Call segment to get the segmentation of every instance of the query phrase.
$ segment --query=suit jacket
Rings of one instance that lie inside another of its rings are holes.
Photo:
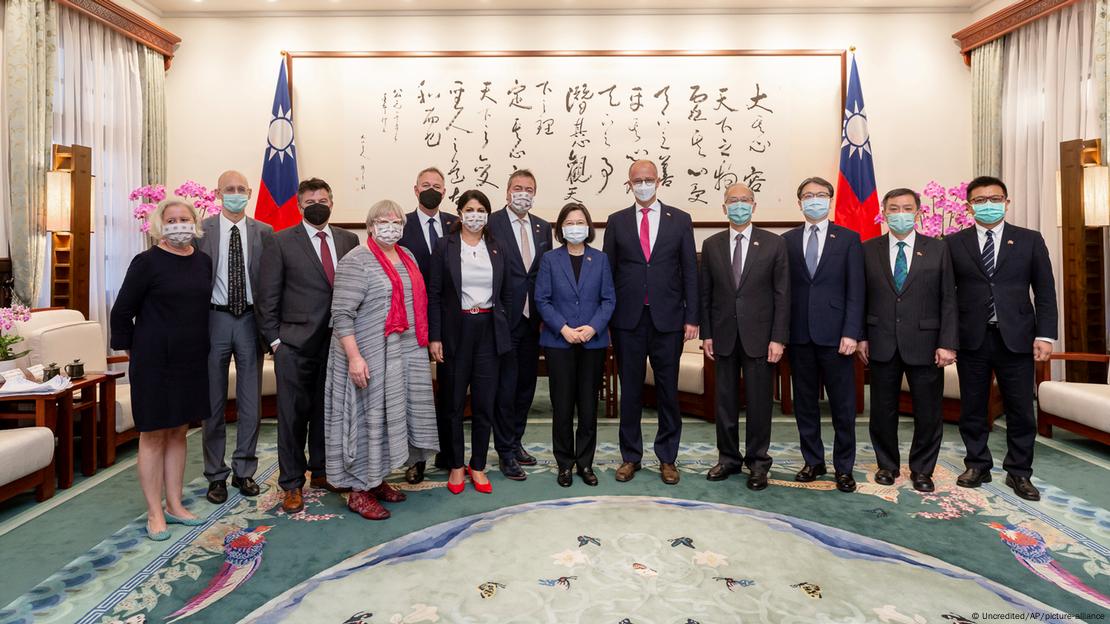
[[[330,339],[332,286],[328,281],[313,243],[301,222],[273,234],[264,248],[258,296],[255,301],[255,310],[260,330],[268,346],[278,339],[284,344],[310,355],[323,353]],[[357,235],[331,225],[336,254],[335,263],[359,244]]]
[[[794,344],[812,343],[827,347],[838,346],[841,338],[862,339],[865,302],[865,282],[862,246],[858,233],[830,222],[824,246],[815,274],[811,279],[805,262],[803,242],[808,223],[788,231],[783,236],[787,244],[791,278],[791,313],[790,342]]]
[[[462,311],[461,294],[461,235],[457,232],[440,239],[431,259],[428,301],[429,340],[443,342],[445,359],[453,357],[461,336],[463,319],[466,314]],[[497,353],[501,356],[511,350],[511,338],[507,312],[512,302],[511,294],[507,286],[505,255],[495,242],[487,242],[493,273],[493,313],[494,335]]]
[[[703,244],[700,287],[701,339],[713,339],[714,352],[727,357],[734,352],[738,334],[744,354],[751,358],[766,357],[769,342],[787,343],[789,338],[790,304],[790,275],[785,241],[778,235],[753,226],[749,228],[750,240],[743,264],[739,288],[734,285],[732,270],[732,252],[736,232],[732,229],[712,235]]]
[[[943,241],[916,233],[908,275],[900,292],[895,287],[890,257],[890,234],[870,239],[864,243],[865,269],[867,288],[866,319],[866,336],[870,346],[870,358],[880,362],[890,361],[897,352],[905,363],[914,366],[933,365],[936,348],[956,350],[959,345],[959,319],[957,311],[954,273],[950,257]]]
[[[586,245],[579,276],[576,280],[567,247],[561,247],[545,254],[541,261],[535,288],[535,303],[544,322],[539,342],[541,346],[552,348],[571,348],[570,344],[560,335],[564,325],[573,328],[587,324],[595,330],[595,336],[582,346],[588,349],[606,348],[609,344],[608,325],[615,306],[616,296],[607,256],[598,250]]]
[[[507,282],[513,300],[509,312],[509,324],[512,329],[524,318],[523,313],[526,298],[529,302],[529,322],[536,328],[540,322],[540,315],[536,306],[534,294],[536,279],[539,270],[541,258],[546,252],[552,249],[552,229],[550,223],[533,215],[530,217],[532,262],[529,267],[524,266],[514,232],[513,215],[508,208],[503,208],[490,215],[489,226],[491,232],[506,256]]]
[[[242,222],[246,232],[246,238],[243,242],[247,248],[247,271],[251,286],[252,301],[257,302],[259,290],[261,259],[265,243],[273,234],[272,226],[246,216]],[[212,284],[214,289],[216,282],[222,232],[220,214],[202,220],[201,227],[204,236],[195,240],[194,245],[212,259]]]
[[[415,258],[423,277],[427,281],[430,275],[430,261],[432,253],[425,239],[425,232],[427,225],[427,217],[417,209],[407,215],[401,239],[397,243],[410,251]],[[444,237],[448,235],[450,229],[459,218],[439,210],[438,216]]]
[[[999,248],[993,278],[988,277],[982,264],[977,231],[973,226],[946,238],[955,274],[956,293],[960,320],[959,344],[962,349],[976,350],[982,345],[989,319],[988,298],[993,294],[999,330],[1008,349],[1016,353],[1031,353],[1035,337],[1057,339],[1058,311],[1052,267],[1045,242],[1039,232],[1006,223],[996,244]],[[1030,301],[1030,288],[1034,295]]]
[[[617,296],[617,304],[610,325],[619,329],[633,329],[640,321],[646,294],[653,324],[660,331],[681,331],[684,324],[697,325],[699,321],[698,308],[698,271],[691,216],[682,210],[660,203],[661,210],[659,228],[650,260],[644,258],[639,237],[639,217],[636,205],[616,212],[608,220],[604,233],[604,251],[608,256]]]

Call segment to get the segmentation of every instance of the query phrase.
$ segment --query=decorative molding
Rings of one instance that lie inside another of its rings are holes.
[[[57,0],[58,3],[80,12],[88,17],[101,23],[128,38],[140,43],[164,56],[167,71],[173,58],[176,45],[181,42],[181,38],[166,30],[142,16],[120,6],[109,0]]]
[[[293,10],[211,10],[159,11],[161,17],[172,19],[327,17],[369,17],[373,18],[418,17],[424,18],[441,17],[529,17],[670,16],[734,16],[757,15],[873,14],[963,14],[976,9],[963,0],[957,0],[941,5],[923,5],[891,6],[879,8],[849,4],[814,7],[784,6],[773,5],[737,8],[692,8],[686,7],[666,8],[554,9],[429,9],[394,10],[388,9],[344,10],[339,9]],[[141,6],[152,8],[146,1],[136,0]]]
[[[1051,13],[1057,11],[1077,2],[1079,0],[1021,0],[953,34],[952,38],[957,40],[966,63],[970,65],[970,54],[973,49],[995,40]]]

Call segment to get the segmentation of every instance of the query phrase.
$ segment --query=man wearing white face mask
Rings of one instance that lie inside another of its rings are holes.
[[[494,441],[502,474],[512,480],[524,480],[526,475],[520,465],[535,465],[537,460],[523,448],[522,442],[528,415],[535,393],[539,352],[539,335],[540,317],[534,301],[535,283],[542,255],[553,247],[551,225],[545,220],[530,216],[537,188],[535,176],[525,168],[512,172],[507,184],[505,207],[493,213],[489,219],[489,228],[506,253],[506,286],[512,294],[512,306],[508,309],[513,349],[502,360],[496,413],[493,425]]]
[[[244,496],[256,496],[260,490],[253,477],[257,468],[256,448],[260,415],[262,361],[264,352],[253,311],[263,246],[273,234],[272,226],[247,217],[246,210],[252,191],[244,175],[237,171],[225,171],[218,179],[216,193],[222,204],[221,214],[205,219],[201,225],[203,236],[196,244],[212,261],[213,268],[210,310],[210,346],[208,363],[210,411],[203,428],[205,475],[209,482],[207,499],[214,504],[223,504],[227,498],[227,477],[232,472],[232,483]],[[226,428],[224,415],[228,391],[229,364],[233,355],[235,360],[237,428],[236,442],[231,469],[225,461]]]

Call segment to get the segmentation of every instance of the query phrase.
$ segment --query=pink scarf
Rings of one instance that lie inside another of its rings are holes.
[[[409,326],[404,305],[404,294],[401,279],[393,264],[372,237],[367,239],[367,245],[388,277],[392,288],[390,308],[386,321],[384,332],[387,336],[392,333],[403,333]],[[409,275],[412,284],[414,305],[415,327],[419,346],[426,347],[428,343],[427,296],[424,280],[416,264],[405,251],[398,249],[397,253]]]

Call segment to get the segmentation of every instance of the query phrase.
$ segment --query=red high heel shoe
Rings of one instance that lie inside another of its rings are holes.
[[[451,494],[456,495],[462,493],[465,488],[465,478],[464,481],[457,484],[454,484],[449,481],[447,483],[447,489]]]
[[[482,484],[477,483],[474,479],[472,470],[468,465],[466,468],[469,477],[474,486],[475,490],[479,492],[484,494],[488,494],[492,493],[492,484],[489,482]]]

